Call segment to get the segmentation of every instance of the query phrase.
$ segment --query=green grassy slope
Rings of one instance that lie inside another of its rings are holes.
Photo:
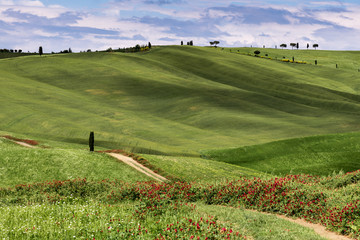
[[[0,60],[0,130],[26,134],[44,138],[71,142],[86,143],[89,131],[95,131],[98,146],[113,148],[124,148],[142,153],[195,154],[202,149],[224,148],[261,143],[282,139],[320,134],[346,132],[359,130],[358,122],[360,118],[359,73],[352,71],[324,68],[318,66],[291,64],[234,54],[219,49],[190,47],[158,47],[147,53],[130,54],[112,53],[89,53],[47,56],[42,57],[36,56]]]
[[[291,173],[296,174],[302,173],[322,175],[328,175],[341,170],[345,172],[354,171],[360,169],[360,133],[348,133],[344,134],[318,136],[286,140],[257,145],[225,150],[212,151],[206,154],[211,159],[253,169],[260,171],[277,174],[287,174]]]
[[[35,182],[75,179],[80,178],[86,178],[91,181],[100,181],[106,179],[116,179],[128,182],[153,180],[128,166],[104,154],[96,153],[91,153],[87,151],[79,149],[63,149],[59,148],[51,149],[29,149],[15,144],[0,137],[0,188],[8,187],[12,187],[18,184],[27,184]]]
[[[252,169],[217,161],[203,159],[203,158],[171,156],[163,156],[147,155],[143,155],[152,165],[160,167],[164,171],[169,174],[180,178],[185,181],[198,183],[211,184],[225,181],[229,181],[237,179],[242,176],[253,177],[261,177],[266,178],[271,176],[267,175],[260,171],[257,171]]]
[[[254,55],[254,51],[258,49],[261,53],[260,52],[259,56],[266,56],[266,53],[271,58],[280,60],[285,58],[286,59],[292,60],[292,57],[294,57],[295,61],[305,61],[309,64],[315,64],[316,59],[318,63],[318,66],[330,68],[335,69],[338,63],[338,69],[344,70],[355,71],[357,72],[360,68],[360,51],[340,51],[316,50],[312,49],[308,50],[287,49],[255,48],[231,48],[232,53],[241,53],[250,54]],[[230,49],[224,49],[224,51],[230,51]]]

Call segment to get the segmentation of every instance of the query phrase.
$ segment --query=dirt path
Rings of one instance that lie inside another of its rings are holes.
[[[287,217],[283,215],[280,215],[276,214],[277,217],[283,219],[300,225],[305,227],[313,229],[314,231],[322,237],[326,238],[330,240],[352,240],[352,238],[346,236],[340,235],[337,234],[337,233],[326,230],[327,229],[323,226],[319,224],[316,224],[310,223],[302,219],[295,219]],[[270,213],[260,212],[260,213],[268,215],[276,215]],[[249,211],[251,211],[259,213],[258,211],[246,209]]]
[[[24,142],[16,141],[12,141],[15,143],[22,146],[30,148],[37,148],[37,147]]]
[[[167,181],[169,180],[160,175],[154,172],[148,168],[142,165],[131,158],[117,153],[106,153],[109,155],[127,164],[135,169],[140,172],[158,181],[163,182]]]

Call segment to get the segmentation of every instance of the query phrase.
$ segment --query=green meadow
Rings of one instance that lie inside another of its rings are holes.
[[[0,54],[0,136],[9,135],[23,139],[31,139],[39,142],[38,148],[26,148],[0,137],[0,216],[0,236],[4,235],[6,239],[49,239],[53,238],[98,239],[160,239],[199,236],[204,237],[242,239],[246,236],[252,239],[323,239],[311,230],[272,216],[247,210],[226,197],[212,198],[201,189],[218,189],[219,193],[229,186],[229,181],[251,181],[258,178],[267,181],[291,174],[308,174],[319,180],[301,185],[295,181],[285,188],[287,193],[295,186],[309,197],[302,201],[313,201],[312,191],[327,195],[318,202],[330,209],[335,206],[347,207],[348,202],[354,203],[359,200],[354,192],[358,185],[358,175],[344,175],[360,169],[360,71],[360,52],[306,50],[258,49],[261,53],[255,58],[255,48],[225,48],[178,46],[160,46],[146,52],[132,53],[102,52],[22,56],[10,58]],[[141,156],[167,176],[172,176],[181,181],[158,186],[144,175],[103,153],[88,151],[89,131],[95,131],[95,150],[121,149]],[[338,223],[326,226],[333,231],[357,237],[360,227],[358,219],[351,219],[351,225]],[[309,216],[308,212],[287,212],[281,208],[271,209],[266,206],[251,206],[252,209],[298,217]],[[185,202],[165,192],[187,183],[181,190],[192,188]],[[312,221],[324,224],[322,215],[314,215]],[[290,63],[281,60],[293,58],[306,64]],[[165,186],[166,189],[153,199],[152,193]],[[335,189],[336,193],[330,201],[325,201]],[[203,198],[191,199],[192,195],[200,194]],[[187,233],[179,234],[178,229],[187,229]]]
[[[358,94],[360,74],[356,71],[344,70],[307,64],[293,64],[241,55],[223,51],[219,48],[181,47],[156,47],[150,52],[134,54],[112,53],[88,53],[60,55],[33,56],[0,60],[0,102],[2,110],[0,114],[0,129],[19,134],[27,134],[38,138],[73,143],[86,143],[90,131],[96,131],[97,146],[108,148],[123,148],[135,152],[149,154],[195,156],[203,150],[229,148],[264,143],[282,139],[358,131],[359,105],[360,98]],[[334,52],[334,59],[340,53]]]

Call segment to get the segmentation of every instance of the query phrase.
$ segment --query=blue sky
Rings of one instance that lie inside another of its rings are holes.
[[[221,46],[233,47],[258,46],[274,47],[284,43],[299,42],[302,49],[308,44],[319,43],[320,49],[343,50],[360,50],[360,2],[356,0],[336,0],[332,1],[316,0],[289,0],[285,1],[275,0],[216,0],[210,1],[196,0],[0,0],[0,48],[19,49],[26,51],[37,51],[40,44],[48,52],[55,52],[70,48],[74,51],[95,50],[133,46],[137,44],[146,44],[149,40],[152,44],[167,45],[193,40],[195,45],[206,46],[210,41],[219,40]]]

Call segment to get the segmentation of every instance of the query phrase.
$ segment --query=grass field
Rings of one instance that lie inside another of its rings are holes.
[[[313,50],[315,49],[307,50],[298,50],[296,49],[292,50],[288,49],[250,48],[233,48],[231,51],[237,53],[250,54],[254,55],[254,51],[258,49],[261,53],[260,52],[259,56],[264,56],[279,60],[283,59],[287,59],[292,60],[293,56],[295,61],[304,61],[310,64],[315,65],[315,59],[318,63],[318,66],[332,68],[332,69],[336,68],[336,63],[338,66],[338,70],[348,70],[354,72],[358,72],[360,69],[360,55],[359,51],[335,51]],[[225,50],[230,52],[230,48]]]
[[[160,47],[146,53],[133,54],[111,53],[89,53],[43,56],[33,56],[0,60],[0,96],[1,100],[0,129],[16,133],[27,134],[40,138],[78,143],[86,143],[90,131],[95,131],[98,146],[110,148],[122,148],[142,153],[155,153],[163,155],[199,155],[199,150],[228,148],[270,142],[275,140],[323,134],[355,131],[359,130],[359,73],[310,65],[290,64],[226,52],[219,49],[191,47]]]
[[[0,188],[14,186],[18,184],[26,184],[35,182],[84,178],[94,181],[100,181],[104,179],[108,179],[115,180],[115,179],[132,182],[137,181],[145,181],[151,179],[143,175],[139,175],[137,171],[126,165],[104,154],[96,153],[90,153],[89,151],[78,149],[28,149],[17,145],[4,139],[0,139]]]
[[[360,133],[348,133],[344,134],[318,136],[278,141],[265,144],[249,146],[238,148],[225,150],[211,151],[206,154],[208,158],[215,160],[253,169],[259,171],[275,174],[285,175],[290,173],[295,174],[310,174],[323,175],[327,176],[340,171],[347,172],[355,171],[360,169]]]
[[[6,58],[0,59],[0,134],[35,140],[41,145],[37,149],[27,149],[0,137],[0,235],[8,239],[60,238],[73,239],[163,239],[207,237],[217,239],[323,239],[310,230],[277,218],[244,209],[245,208],[303,218],[343,234],[359,237],[359,172],[341,173],[360,169],[359,153],[360,141],[360,94],[359,52],[260,49],[262,56],[268,55],[271,59],[249,56],[255,49],[245,48],[229,49],[182,46],[154,47],[150,52],[131,54],[103,52]],[[96,150],[121,149],[139,154],[165,173],[182,180],[178,182],[156,183],[127,166],[104,154],[88,152],[89,131],[95,131]],[[297,64],[279,61],[284,57],[309,63]],[[281,177],[290,173],[294,174],[305,173],[310,175]],[[319,61],[317,67],[312,63],[315,58]]]

